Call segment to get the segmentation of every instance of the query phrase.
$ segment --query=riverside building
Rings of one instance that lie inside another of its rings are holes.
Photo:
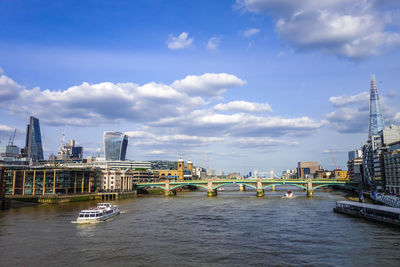
[[[392,124],[388,127],[369,137],[369,140],[364,144],[362,148],[363,158],[363,166],[364,180],[367,184],[370,189],[378,191],[383,191],[385,188],[385,180],[384,165],[382,155],[383,152],[387,150],[387,145],[394,142],[400,140],[400,127]]]
[[[314,176],[314,175],[319,168],[319,166],[318,162],[308,161],[304,161],[306,162],[298,162],[297,173],[297,178],[313,178]]]
[[[395,142],[388,144],[388,150],[383,153],[383,166],[385,174],[385,183],[386,191],[396,194],[400,194],[400,140]]]
[[[14,196],[18,195],[22,196],[29,195],[35,196],[40,195],[44,196],[49,195],[67,194],[90,193],[100,190],[100,181],[101,169],[97,168],[89,168],[87,167],[75,168],[35,166],[12,166],[8,165],[5,169],[5,182],[6,194]]]

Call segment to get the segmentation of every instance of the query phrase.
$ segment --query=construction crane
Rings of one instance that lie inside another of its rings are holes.
[[[16,133],[16,129],[17,131],[16,127],[12,136],[11,135],[8,143],[8,146],[14,146],[14,141]]]
[[[340,168],[341,167],[337,166],[334,154],[332,149],[330,149],[330,150],[332,157],[335,168],[335,170],[339,170]]]

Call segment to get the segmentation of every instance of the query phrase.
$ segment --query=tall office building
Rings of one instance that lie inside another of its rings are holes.
[[[32,159],[33,161],[42,160],[44,159],[43,152],[42,142],[40,128],[39,119],[36,118],[31,116],[29,125],[27,125],[26,143],[24,152],[26,153],[28,157]]]
[[[369,112],[370,110],[369,119],[369,137],[376,134],[380,131],[384,129],[384,122],[383,117],[380,106],[379,100],[379,96],[377,91],[376,82],[376,81],[374,74],[371,78],[370,89],[370,103]]]
[[[120,132],[112,131],[108,131],[104,132],[104,142],[105,156],[107,161],[112,160],[118,160],[125,161],[127,148],[128,144],[128,136],[125,134]]]

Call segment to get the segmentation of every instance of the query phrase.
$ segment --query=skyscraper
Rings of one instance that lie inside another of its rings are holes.
[[[120,160],[125,161],[126,154],[128,142],[128,136],[125,134],[119,132],[113,131],[107,131],[105,132],[104,133],[104,142],[105,154],[106,160]]]
[[[26,143],[25,148],[25,152],[29,158],[31,158],[33,161],[42,160],[44,159],[40,128],[39,119],[36,118],[31,116],[29,125],[27,125]]]
[[[370,104],[369,109],[370,113],[369,118],[369,137],[376,134],[380,131],[384,129],[384,122],[383,117],[380,106],[379,100],[379,96],[377,91],[376,82],[376,81],[374,74],[371,78],[370,91]]]

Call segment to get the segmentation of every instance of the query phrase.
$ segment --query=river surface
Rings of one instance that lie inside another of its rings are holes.
[[[304,191],[295,191],[296,199],[281,198],[285,191],[267,192],[264,198],[257,198],[255,191],[238,192],[238,188],[232,187],[218,193],[217,197],[207,197],[205,191],[181,192],[175,197],[153,196],[144,196],[116,201],[123,213],[113,219],[96,225],[78,225],[70,222],[75,220],[80,210],[96,204],[92,202],[85,202],[27,207],[0,212],[0,266],[79,266],[83,265],[90,266],[400,266],[400,230],[395,228],[332,212],[336,200],[345,200],[343,192],[314,192],[314,198],[307,198]]]

